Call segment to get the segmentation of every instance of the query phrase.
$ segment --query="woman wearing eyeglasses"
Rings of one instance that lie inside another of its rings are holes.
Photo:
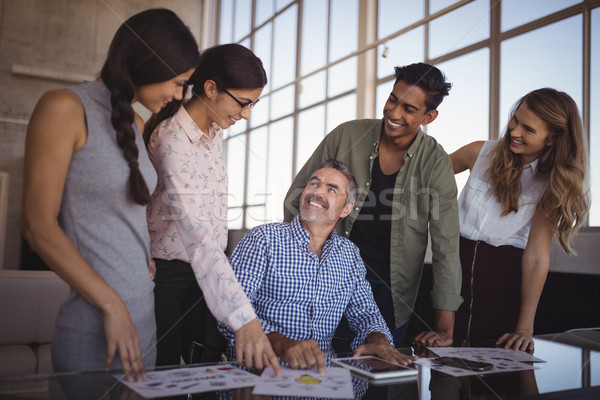
[[[279,369],[277,359],[246,295],[235,277],[224,251],[227,243],[227,169],[223,154],[223,130],[228,129],[241,119],[248,119],[253,106],[257,103],[267,79],[262,63],[250,50],[238,44],[227,44],[208,49],[202,53],[198,67],[187,83],[193,87],[190,101],[177,102],[164,109],[147,123],[144,134],[150,158],[158,173],[158,183],[148,208],[148,221],[151,240],[151,254],[156,263],[155,309],[157,324],[157,365],[179,364],[181,355],[187,362],[192,340],[203,342],[211,339],[203,336],[206,322],[203,300],[216,319],[231,327],[236,333],[236,349],[239,363],[260,368],[271,365]]]

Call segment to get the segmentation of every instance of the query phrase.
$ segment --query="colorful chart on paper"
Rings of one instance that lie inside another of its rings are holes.
[[[349,371],[343,368],[331,367],[327,367],[325,374],[319,374],[315,368],[308,370],[296,370],[285,367],[282,367],[282,375],[276,376],[270,367],[264,370],[259,381],[256,385],[252,393],[254,395],[276,395],[331,398],[342,399],[354,399],[351,375]]]
[[[450,375],[457,376],[477,375],[504,372],[511,372],[536,369],[538,368],[530,364],[526,364],[523,362],[544,362],[544,361],[526,352],[509,349],[497,348],[480,348],[458,347],[428,347],[429,350],[441,357],[458,357],[470,360],[490,363],[495,366],[491,369],[486,371],[472,371],[465,369],[448,366],[437,363],[431,358],[424,358],[418,359],[415,363]]]
[[[122,383],[130,388],[140,395],[147,398],[153,398],[221,390],[253,386],[260,380],[260,377],[231,365],[226,364],[220,365],[176,369],[147,372],[147,379],[141,382],[127,382],[122,375],[116,376]]]

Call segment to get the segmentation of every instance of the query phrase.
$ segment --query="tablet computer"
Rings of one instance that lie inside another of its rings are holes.
[[[360,356],[358,357],[336,358],[331,360],[332,364],[345,368],[357,373],[373,379],[384,379],[406,377],[417,377],[418,371],[414,365],[405,366],[388,361],[382,359],[374,356]]]

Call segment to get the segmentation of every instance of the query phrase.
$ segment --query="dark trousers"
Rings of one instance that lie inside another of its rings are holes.
[[[408,321],[398,328],[395,327],[395,322],[393,302],[390,281],[380,280],[369,280],[373,293],[374,298],[385,321],[392,335],[396,347],[401,347],[408,325]]]
[[[375,301],[392,335],[396,347],[401,347],[408,325],[408,321],[399,328],[395,328],[395,322],[392,297],[390,282],[382,280],[369,280]],[[350,329],[347,318],[343,317],[334,335],[335,339],[333,343],[334,349],[338,354],[342,354],[351,352],[350,344],[356,334]]]
[[[520,313],[522,272],[521,261],[524,250],[511,246],[500,246],[496,247],[480,241],[474,241],[460,237],[460,255],[462,270],[462,285],[461,294],[464,300],[456,313],[454,333],[454,342],[460,342],[464,340],[475,341],[497,340],[502,334],[514,331]]]
[[[155,282],[155,313],[157,328],[157,366],[174,365],[180,365],[180,356],[187,363],[189,362],[191,342],[195,341],[204,345],[207,349],[203,361],[219,361],[221,352],[225,350],[225,342],[217,328],[216,321],[208,309],[190,264],[179,260],[172,260],[154,259],[157,267]]]

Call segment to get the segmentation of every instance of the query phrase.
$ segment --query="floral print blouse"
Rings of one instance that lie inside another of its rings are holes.
[[[223,132],[215,123],[210,126],[208,135],[200,130],[182,106],[173,117],[163,121],[155,128],[148,145],[148,153],[158,175],[158,182],[147,211],[148,222],[151,240],[151,257],[168,260],[179,259],[190,263],[208,306],[215,318],[235,331],[256,316],[248,299],[235,276],[224,252],[227,242],[227,170],[223,154]]]

